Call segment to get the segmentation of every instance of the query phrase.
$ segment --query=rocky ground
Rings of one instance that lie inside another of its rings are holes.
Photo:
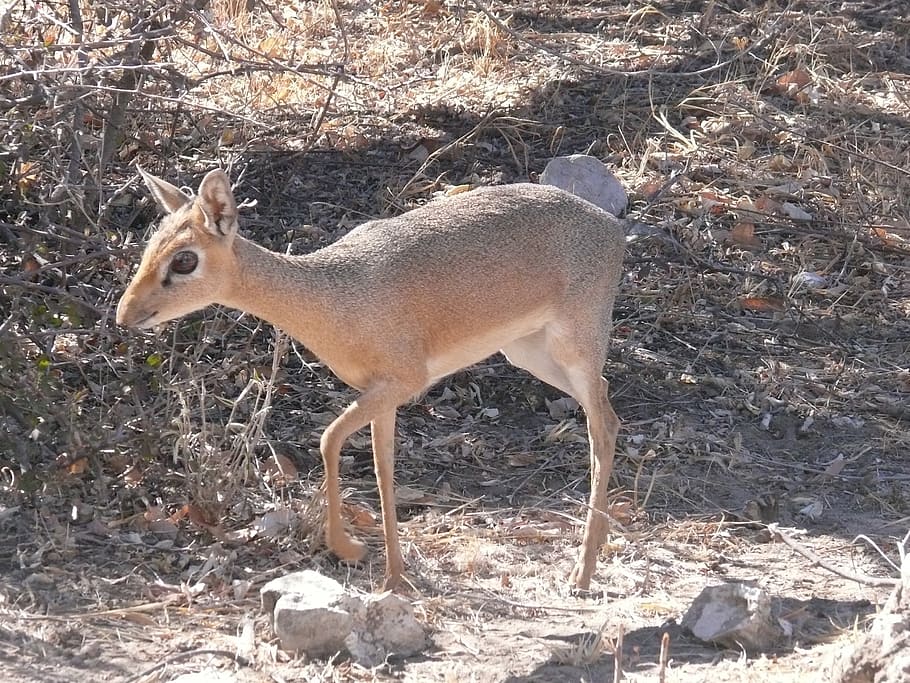
[[[0,670],[5,681],[165,681],[197,671],[208,681],[610,681],[619,663],[628,681],[831,681],[832,658],[859,640],[892,588],[853,579],[896,577],[908,516],[908,397],[910,393],[910,179],[910,56],[902,2],[702,2],[290,3],[280,12],[216,2],[212,14],[190,14],[185,33],[157,44],[156,66],[124,113],[124,128],[102,188],[118,198],[82,226],[86,195],[57,185],[68,156],[48,143],[58,109],[4,105],[4,207],[0,212],[0,333]],[[111,314],[154,214],[129,165],[136,162],[189,187],[214,165],[230,166],[239,195],[256,202],[242,210],[244,233],[272,248],[303,254],[329,242],[367,218],[400,213],[455,185],[535,180],[550,157],[585,151],[605,161],[630,193],[629,219],[649,227],[626,253],[607,375],[623,426],[612,485],[613,532],[602,551],[591,596],[572,596],[564,583],[579,544],[588,484],[584,415],[557,393],[496,358],[450,377],[401,411],[397,476],[410,601],[433,643],[425,653],[367,669],[343,658],[310,661],[279,650],[259,606],[258,587],[290,571],[311,567],[365,592],[381,585],[383,554],[368,435],[356,434],[344,456],[345,514],[371,554],[356,568],[336,564],[321,544],[319,433],[354,395],[306,353],[252,318],[214,309],[148,334],[116,329]],[[703,586],[745,580],[766,590],[793,635],[769,653],[752,654],[700,644],[677,624]],[[3,15],[13,51],[4,53],[3,98],[31,93],[24,62],[43,78],[66,78],[67,35],[44,15],[17,8]],[[197,79],[178,98],[165,86],[177,71]],[[777,523],[794,545],[775,540],[769,524]],[[101,30],[87,49],[105,51]]]

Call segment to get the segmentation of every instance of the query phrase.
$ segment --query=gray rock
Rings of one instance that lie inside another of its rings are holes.
[[[428,644],[426,633],[414,616],[412,607],[408,602],[391,593],[361,595],[345,589],[340,583],[308,569],[273,580],[261,588],[262,608],[270,614],[274,631],[283,649],[304,651],[309,657],[324,657],[346,651],[361,665],[369,667],[378,665],[391,655],[408,656],[422,651]]]
[[[271,580],[260,589],[261,602],[263,611],[272,615],[277,602],[282,595],[291,594],[307,595],[322,599],[327,604],[346,592],[340,583],[313,570],[305,570],[290,574]]]
[[[750,653],[766,652],[777,647],[788,634],[788,624],[777,619],[772,612],[770,597],[760,588],[743,584],[725,584],[717,586],[706,587],[694,601],[682,620],[681,626],[700,640],[737,650],[744,649]]]
[[[621,183],[598,158],[588,155],[576,154],[554,158],[549,162],[540,176],[540,183],[553,185],[582,198],[598,206],[612,215],[619,216],[624,212],[628,203],[627,195]]]
[[[325,595],[304,595],[291,593],[281,596],[276,602],[273,614],[273,630],[281,642],[282,650],[301,650],[311,657],[324,657],[331,656],[346,649],[346,641],[351,635],[354,624],[354,620],[344,595],[337,596],[337,600],[325,600]]]
[[[358,662],[366,666],[375,666],[383,662],[388,655],[409,656],[421,652],[427,645],[427,638],[423,628],[414,616],[412,605],[391,592],[363,596],[362,601],[363,610],[358,612],[357,617],[358,627],[354,628],[346,641],[347,649]]]

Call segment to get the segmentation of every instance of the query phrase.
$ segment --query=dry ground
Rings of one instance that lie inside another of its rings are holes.
[[[208,311],[149,335],[116,330],[109,315],[152,213],[132,210],[141,190],[87,243],[105,258],[88,266],[54,252],[59,235],[20,222],[3,243],[3,350],[21,364],[4,366],[0,506],[0,676],[5,681],[163,681],[185,672],[217,670],[240,681],[610,681],[619,634],[627,679],[658,680],[660,639],[669,633],[668,681],[825,681],[829,657],[846,647],[888,592],[839,577],[772,539],[760,522],[779,522],[800,543],[845,572],[886,577],[909,523],[910,311],[910,22],[903,2],[738,2],[495,2],[487,15],[471,2],[380,3],[289,3],[278,31],[267,12],[220,2],[211,21],[268,55],[347,63],[345,79],[255,73],[205,81],[189,92],[176,134],[162,142],[147,137],[160,120],[133,112],[134,139],[119,171],[135,159],[189,185],[216,163],[231,163],[240,195],[253,199],[243,229],[264,244],[302,254],[332,240],[367,217],[397,213],[454,184],[534,179],[553,155],[587,151],[608,162],[631,193],[629,219],[658,228],[628,248],[607,375],[622,428],[614,480],[614,527],[588,598],[570,596],[564,582],[579,543],[587,486],[584,416],[554,392],[496,358],[447,379],[400,413],[398,474],[404,547],[413,586],[407,594],[435,642],[425,655],[367,671],[347,662],[307,662],[277,651],[258,608],[257,587],[281,573],[312,566],[367,591],[379,585],[384,566],[367,436],[355,436],[344,460],[350,522],[373,550],[363,566],[344,568],[325,553],[320,541],[318,433],[353,395],[308,356],[256,321],[227,311]],[[731,580],[753,581],[768,591],[795,633],[778,651],[758,657],[701,646],[675,625],[703,586]],[[14,280],[33,252],[64,266],[67,282]],[[43,319],[62,289],[97,311],[78,325],[72,312]],[[182,69],[215,69],[176,52],[168,57]],[[320,106],[326,109],[315,139],[309,134]]]

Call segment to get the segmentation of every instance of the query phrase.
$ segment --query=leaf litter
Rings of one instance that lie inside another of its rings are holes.
[[[799,543],[874,576],[891,570],[857,535],[891,548],[906,528],[910,311],[908,108],[906,17],[856,1],[835,14],[825,3],[802,2],[772,13],[761,5],[646,8],[566,2],[558,12],[527,3],[487,3],[491,16],[456,3],[340,4],[357,79],[342,83],[313,155],[277,172],[265,157],[244,158],[243,191],[265,201],[279,174],[298,189],[251,209],[249,230],[275,248],[309,251],[370,216],[397,212],[433,194],[478,183],[532,179],[554,154],[587,151],[608,162],[630,191],[630,216],[662,231],[630,245],[616,313],[616,335],[606,372],[623,426],[613,483],[613,531],[599,564],[595,598],[571,597],[564,588],[585,516],[588,459],[582,413],[563,397],[497,360],[457,374],[401,411],[399,470],[403,540],[419,612],[434,632],[436,650],[424,660],[368,673],[343,662],[302,662],[274,650],[257,606],[255,587],[281,572],[311,566],[370,590],[382,574],[381,529],[367,436],[359,435],[344,453],[345,516],[372,548],[363,567],[337,565],[322,548],[318,437],[352,395],[300,349],[277,353],[275,337],[253,321],[214,311],[196,319],[194,332],[139,340],[102,355],[86,336],[55,336],[55,367],[33,339],[21,342],[37,365],[73,389],[68,413],[29,427],[22,442],[67,456],[38,473],[26,467],[4,469],[2,578],[3,662],[17,680],[76,680],[85,662],[103,666],[113,681],[131,677],[140,661],[151,667],[179,649],[241,651],[253,667],[220,660],[242,680],[376,680],[611,680],[615,668],[614,639],[622,634],[626,678],[649,681],[660,666],[660,632],[669,634],[673,662],[666,678],[787,681],[817,675],[884,593],[834,577],[768,539],[755,519],[808,529]],[[671,623],[707,582],[758,581],[829,625],[807,627],[780,654],[749,661],[694,644]],[[328,2],[284,9],[290,32],[268,31],[265,16],[249,16],[247,29],[263,54],[277,55],[294,40],[309,41],[314,54],[336,54],[340,40]],[[325,90],[256,77],[202,93],[228,110],[241,98],[294,108],[320,106]],[[304,147],[297,121],[277,108],[256,111],[269,127],[234,126],[217,131],[219,145],[237,150],[255,141],[274,151]],[[84,368],[113,365],[130,391],[76,394]],[[609,69],[667,71],[671,76],[618,78]],[[35,165],[20,169],[23,194],[41,180]],[[42,267],[38,246],[20,267],[29,277]],[[169,673],[197,670],[190,656],[169,666]],[[116,426],[97,437],[98,415],[111,415]],[[88,272],[114,290],[115,273]]]

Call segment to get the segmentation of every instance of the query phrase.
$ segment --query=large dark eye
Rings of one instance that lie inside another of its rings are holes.
[[[187,275],[193,272],[196,268],[198,264],[198,256],[193,251],[181,251],[174,256],[170,264],[170,270],[175,273],[181,275]]]

